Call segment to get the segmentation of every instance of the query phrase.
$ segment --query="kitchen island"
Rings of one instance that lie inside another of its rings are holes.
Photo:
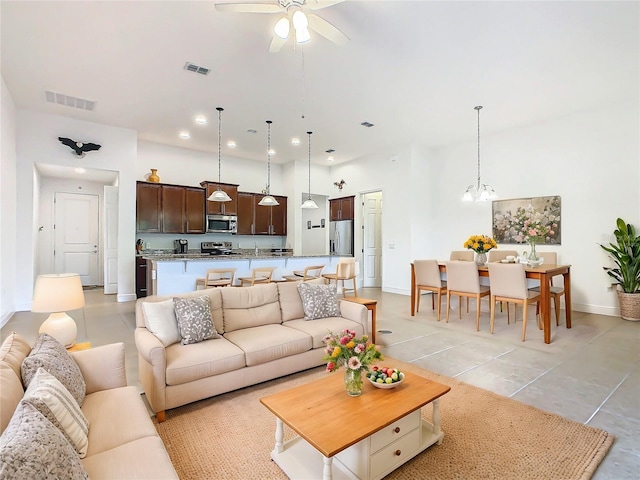
[[[217,256],[198,254],[151,254],[142,256],[147,262],[148,275],[147,288],[147,295],[169,295],[195,291],[197,278],[204,278],[207,270],[215,268],[236,268],[235,285],[239,284],[237,277],[250,277],[252,269],[259,267],[276,267],[272,277],[274,281],[282,281],[284,275],[291,275],[294,270],[302,270],[309,265],[325,265],[324,273],[336,272],[336,266],[341,257],[334,255],[300,256],[260,253],[256,255],[221,255]]]

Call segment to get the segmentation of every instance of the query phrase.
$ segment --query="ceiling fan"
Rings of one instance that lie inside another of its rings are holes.
[[[277,3],[215,3],[216,10],[228,12],[253,13],[276,13],[285,14],[277,22],[274,28],[274,35],[269,48],[269,52],[278,52],[287,40],[293,27],[297,43],[305,43],[311,39],[309,29],[339,45],[343,45],[350,41],[348,37],[336,27],[327,21],[311,12],[334,5],[344,0],[277,0]]]

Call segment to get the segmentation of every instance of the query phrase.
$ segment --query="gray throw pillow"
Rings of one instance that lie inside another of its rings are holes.
[[[219,336],[213,324],[209,296],[203,294],[203,296],[191,298],[173,298],[176,317],[181,338],[181,344],[185,345],[190,344],[197,343],[210,338],[218,338]]]
[[[22,401],[18,406],[6,429],[0,437],[0,478],[5,479],[88,479],[89,477],[82,464],[78,454],[61,432],[30,403]]]
[[[312,284],[305,282],[298,283],[298,289],[302,302],[305,320],[311,320],[323,318],[340,316],[340,311],[336,294],[336,285],[330,285]]]
[[[26,389],[40,366],[60,381],[73,396],[79,406],[82,406],[86,392],[86,385],[79,367],[62,344],[58,342],[55,338],[43,333],[37,339],[30,353],[23,362],[21,368],[21,374],[23,383]]]

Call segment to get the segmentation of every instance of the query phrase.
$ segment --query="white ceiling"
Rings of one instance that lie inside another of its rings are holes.
[[[307,158],[306,131],[311,130],[313,163],[326,164],[326,149],[333,148],[336,163],[414,143],[436,148],[458,142],[476,140],[476,105],[482,105],[481,132],[485,135],[620,101],[638,101],[639,67],[639,2],[581,1],[559,2],[347,1],[316,12],[352,38],[343,48],[315,35],[303,48],[289,43],[278,53],[268,53],[271,31],[279,15],[218,12],[211,1],[55,1],[1,1],[1,73],[18,107],[136,130],[141,140],[217,153],[217,105],[225,108],[222,119],[223,154],[266,161],[266,120],[272,120],[274,163]],[[93,113],[44,102],[46,90],[96,101]],[[211,68],[207,77],[189,72],[183,68],[187,61]],[[199,113],[210,117],[209,126],[197,126],[192,119]],[[190,130],[191,140],[177,138],[180,130]],[[295,135],[303,140],[297,148],[288,143]],[[236,140],[237,148],[232,151],[225,145],[227,139]],[[360,126],[363,120],[376,124],[372,129]],[[74,132],[60,132],[60,136],[74,137]],[[100,139],[73,139],[100,143]]]

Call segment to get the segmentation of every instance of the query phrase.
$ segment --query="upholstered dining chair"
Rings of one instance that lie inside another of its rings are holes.
[[[282,277],[288,281],[302,281],[304,282],[321,278],[321,273],[325,266],[326,265],[316,265],[314,266],[308,266],[302,271],[293,271],[293,275],[288,275]]]
[[[495,315],[496,301],[507,302],[507,319],[510,323],[508,303],[514,303],[515,311],[515,315],[517,318],[517,304],[523,304],[523,316],[522,341],[525,342],[528,306],[540,300],[540,292],[533,292],[527,288],[527,283],[525,269],[523,264],[505,264],[493,262],[488,264],[489,276],[491,284],[491,296],[490,300],[491,306],[490,327],[490,331],[493,335]]]
[[[421,291],[428,291],[432,292],[431,298],[432,300],[432,310],[435,310],[435,298],[436,294],[438,303],[437,312],[437,321],[440,321],[441,305],[441,295],[447,291],[447,282],[441,280],[439,266],[437,260],[428,259],[424,260],[414,260],[414,268],[416,280],[416,294],[417,300],[416,313],[419,309],[421,296]]]
[[[488,256],[488,262],[499,262],[506,259],[506,257],[510,256],[517,257],[518,255],[517,251],[513,250],[499,250],[495,249],[489,251]]]
[[[235,268],[223,268],[219,269],[207,269],[204,279],[197,279],[196,290],[200,280],[204,287],[205,288],[211,288],[228,286],[233,285],[234,278],[236,270]]]
[[[345,297],[347,291],[352,291],[354,296],[357,297],[357,287],[356,283],[357,279],[357,274],[355,258],[341,258],[337,264],[336,273],[330,274],[322,274],[322,276],[329,285],[331,281],[335,281],[337,286],[338,282],[342,282],[342,289],[343,297]],[[352,281],[352,288],[345,288],[345,281],[350,281]]]
[[[465,250],[461,251],[451,251],[450,256],[450,260],[475,261],[474,260],[474,251],[472,250]]]
[[[273,272],[276,267],[258,267],[253,269],[251,277],[239,277],[238,279],[243,287],[247,285],[252,286],[257,284],[270,283],[272,279]]]
[[[474,262],[462,261],[448,261],[446,264],[447,286],[447,305],[446,322],[448,323],[450,311],[450,297],[457,294],[459,301],[459,317],[462,318],[462,297],[471,298],[476,298],[476,330],[479,331],[479,327],[482,297],[489,296],[490,292],[489,286],[481,285],[477,267]],[[467,302],[467,314],[469,309]]]
[[[553,299],[557,327],[559,325],[560,311],[560,297],[565,294],[563,287],[554,286],[551,282],[550,287],[550,298]],[[548,264],[557,265],[557,252],[538,251],[538,256],[543,258],[543,264]],[[541,292],[540,286],[537,286],[530,289],[532,291]],[[536,313],[539,314],[539,304],[538,302]],[[566,309],[565,314],[566,316]]]

